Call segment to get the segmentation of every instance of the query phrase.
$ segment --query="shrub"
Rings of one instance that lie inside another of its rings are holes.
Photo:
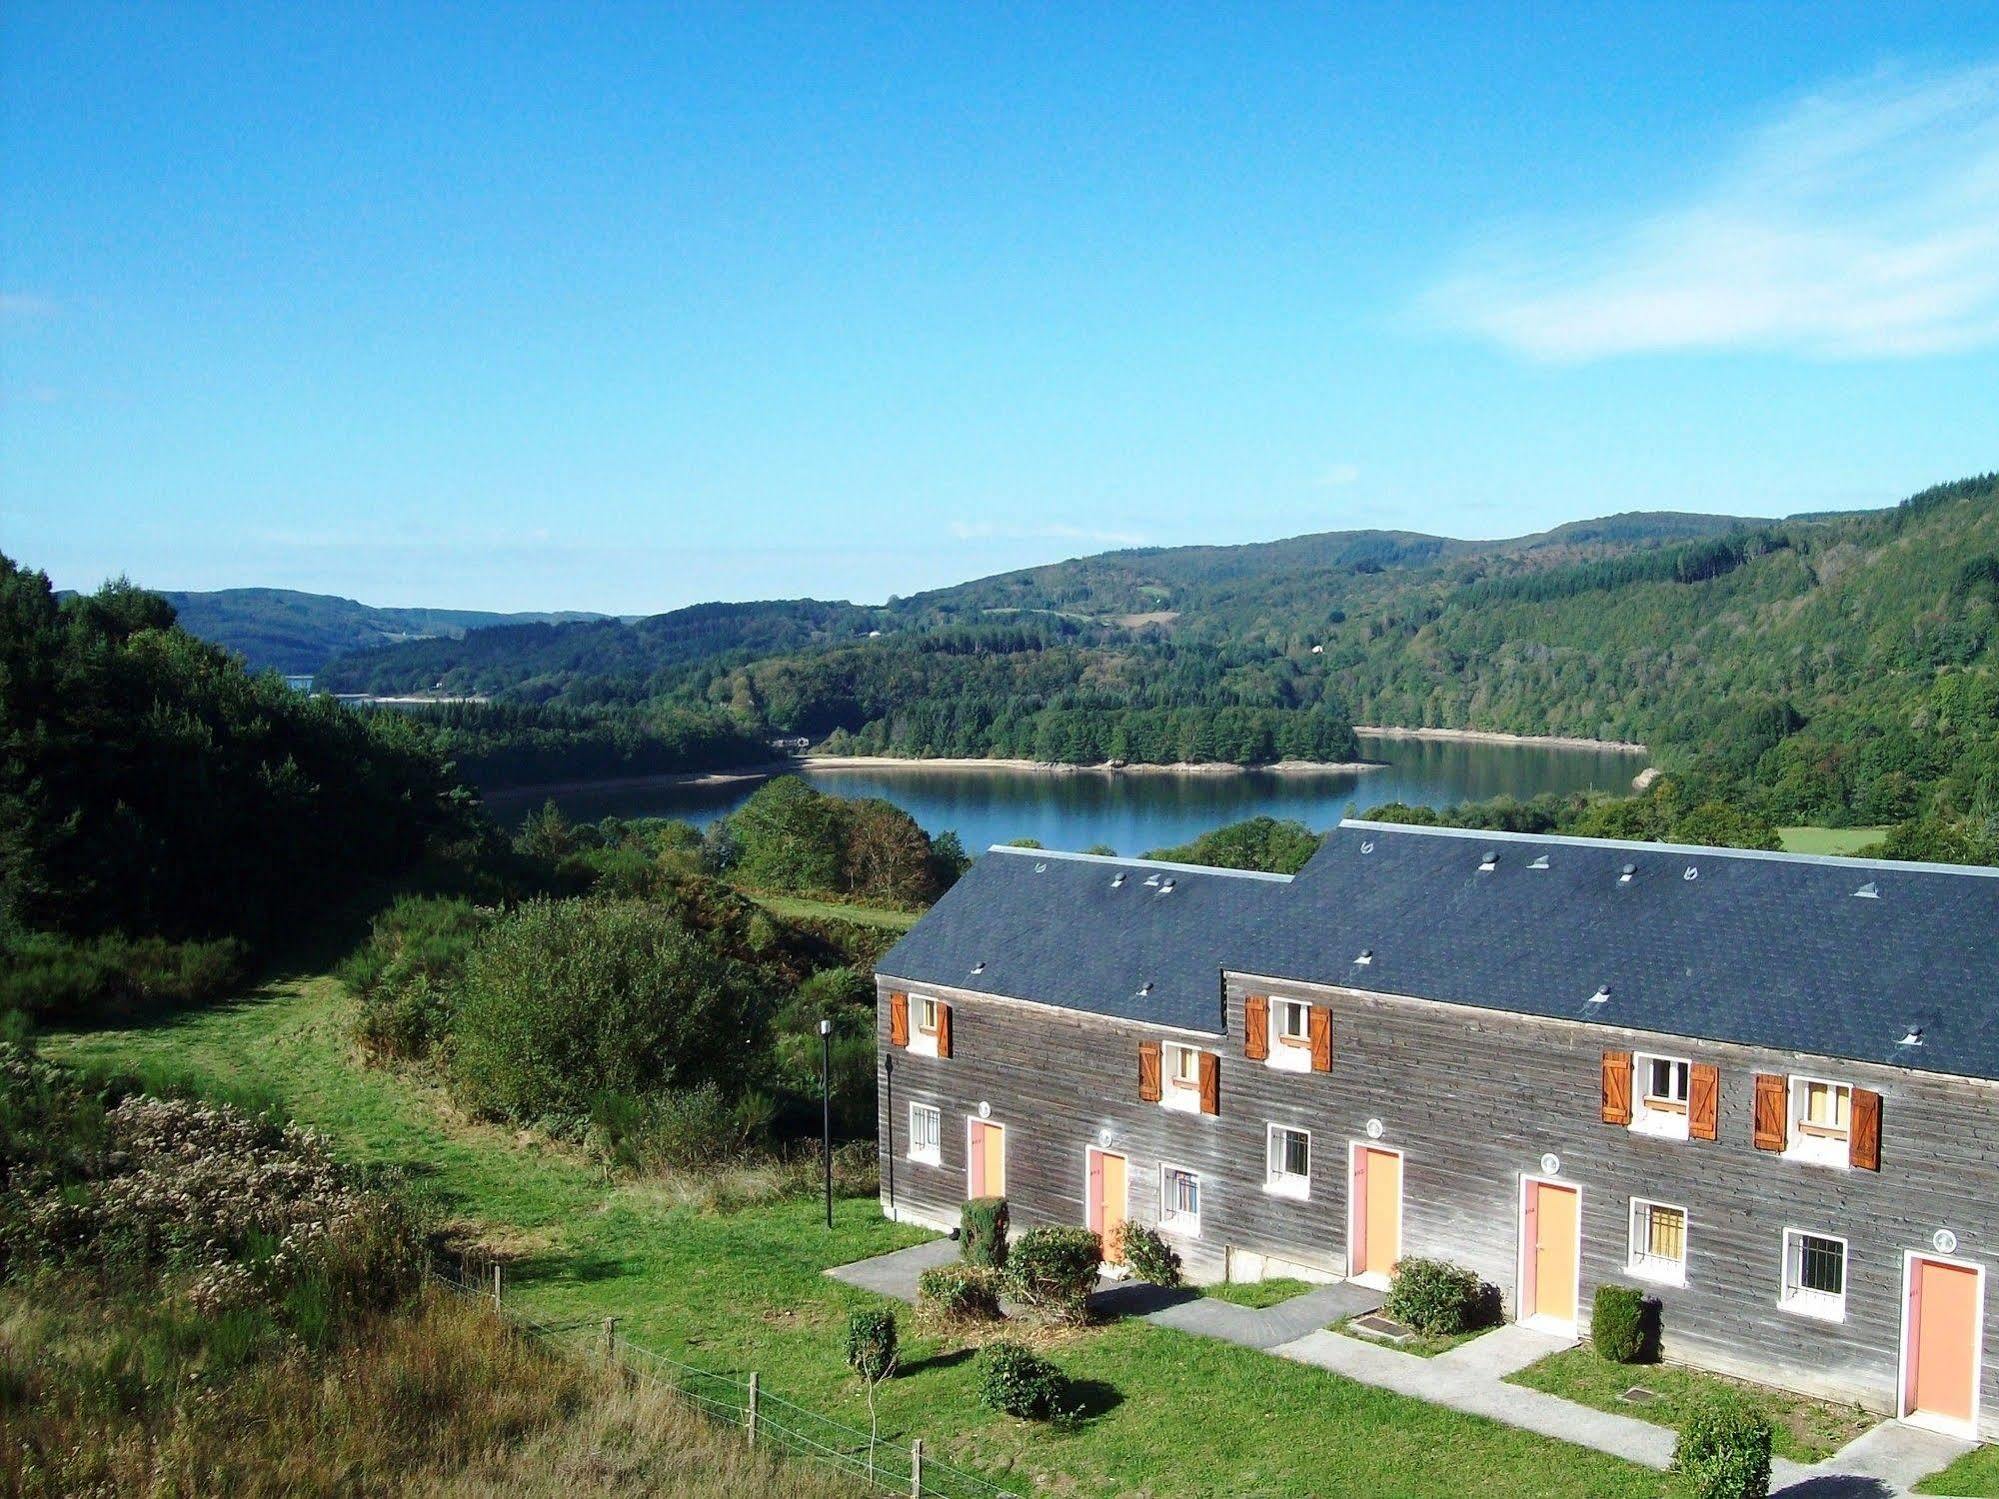
[[[994,1270],[1003,1270],[1007,1264],[1009,1251],[1009,1211],[1005,1197],[981,1197],[965,1201],[961,1211],[961,1257],[966,1263]]]
[[[978,1369],[979,1398],[988,1408],[1026,1420],[1049,1420],[1067,1415],[1070,1405],[1070,1380],[1056,1365],[1014,1342],[1000,1341],[988,1345],[980,1355]]]
[[[1164,1240],[1156,1229],[1143,1226],[1132,1220],[1126,1220],[1119,1229],[1118,1247],[1124,1261],[1135,1277],[1158,1286],[1175,1289],[1183,1282],[1181,1256]]]
[[[994,1272],[980,1266],[959,1263],[936,1266],[921,1272],[918,1282],[918,1303],[949,1322],[988,1322],[1000,1319],[997,1278]]]
[[[643,1098],[609,1090],[593,1098],[586,1140],[593,1152],[609,1166],[641,1174],[712,1168],[739,1163],[768,1144],[775,1107],[766,1095],[752,1091],[730,1098],[710,1082],[696,1087],[669,1091]]]
[[[1024,1303],[1062,1321],[1082,1321],[1087,1315],[1087,1300],[1096,1284],[1102,1257],[1100,1236],[1087,1229],[1071,1227],[1046,1227],[1029,1230],[1010,1248],[1006,1272],[1009,1289]]]
[[[0,945],[0,1012],[19,1010],[30,1015],[69,1020],[109,1014],[126,1015],[204,1001],[222,995],[242,980],[248,950],[236,939],[176,943],[155,937],[128,937],[117,933],[84,939],[34,931],[15,934]]]
[[[1645,1358],[1650,1340],[1648,1333],[1649,1313],[1653,1304],[1636,1288],[1606,1283],[1596,1288],[1591,1319],[1591,1339],[1597,1354],[1610,1361],[1627,1364],[1640,1362]]]
[[[449,1030],[454,992],[477,938],[491,917],[464,899],[404,895],[374,919],[368,939],[339,965],[337,974],[355,994],[360,1004],[359,1035],[365,1050],[382,1059],[416,1059],[427,1055]]]
[[[1390,1318],[1426,1336],[1452,1336],[1473,1327],[1482,1302],[1482,1284],[1475,1273],[1444,1261],[1419,1258],[1405,1258],[1394,1267],[1384,1310]]]
[[[1715,1395],[1700,1403],[1681,1427],[1673,1459],[1673,1470],[1686,1478],[1698,1499],[1765,1499],[1770,1489],[1772,1430],[1767,1419],[1732,1397]]]
[[[898,1329],[894,1311],[883,1309],[857,1311],[849,1315],[846,1356],[847,1364],[871,1384],[890,1378],[898,1361]]]

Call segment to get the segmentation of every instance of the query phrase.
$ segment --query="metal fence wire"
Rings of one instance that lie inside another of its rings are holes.
[[[457,1294],[487,1302],[496,1315],[518,1331],[571,1356],[594,1354],[650,1388],[661,1390],[713,1422],[743,1431],[748,1446],[770,1448],[838,1471],[879,1494],[924,1499],[1022,1499],[1019,1494],[928,1455],[921,1440],[910,1443],[871,1441],[868,1434],[762,1388],[756,1373],[743,1378],[697,1367],[633,1342],[616,1330],[616,1319],[550,1323],[527,1316],[504,1300],[504,1270],[498,1260],[444,1260],[433,1266],[432,1281]]]

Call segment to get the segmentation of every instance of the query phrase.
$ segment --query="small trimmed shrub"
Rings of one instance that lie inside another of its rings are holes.
[[[1002,1195],[968,1199],[961,1208],[961,1257],[966,1263],[994,1270],[1002,1270],[1006,1267],[1009,1251],[1008,1237],[1009,1215],[1007,1200]]]
[[[894,1311],[883,1309],[856,1311],[849,1316],[846,1359],[849,1366],[872,1384],[888,1378],[896,1366],[898,1351],[898,1329]]]
[[[1425,1336],[1452,1336],[1469,1330],[1475,1324],[1483,1300],[1481,1282],[1474,1272],[1438,1259],[1404,1258],[1394,1267],[1384,1307],[1385,1315]]]
[[[1087,1317],[1087,1300],[1097,1281],[1102,1257],[1100,1237],[1091,1230],[1073,1227],[1046,1227],[1029,1230],[1010,1249],[1007,1273],[1008,1288],[1024,1303],[1060,1321],[1081,1322]]]
[[[997,1321],[1001,1316],[996,1273],[981,1266],[960,1263],[932,1267],[922,1272],[918,1280],[918,1304],[944,1320],[956,1323]]]
[[[1772,1428],[1764,1416],[1731,1397],[1715,1395],[1702,1402],[1681,1427],[1673,1459],[1672,1469],[1686,1478],[1697,1499],[1767,1499],[1771,1473]]]
[[[1182,1284],[1182,1258],[1162,1237],[1157,1230],[1127,1219],[1119,1228],[1118,1247],[1125,1264],[1136,1278],[1164,1288],[1176,1288]]]
[[[1605,1283],[1595,1291],[1591,1320],[1591,1340],[1596,1352],[1606,1360],[1624,1364],[1638,1363],[1644,1359],[1648,1343],[1648,1300],[1637,1288]]]
[[[1064,1417],[1070,1408],[1070,1381],[1060,1368],[1015,1342],[1000,1341],[987,1345],[978,1359],[979,1400],[988,1408],[1026,1420],[1049,1420]]]

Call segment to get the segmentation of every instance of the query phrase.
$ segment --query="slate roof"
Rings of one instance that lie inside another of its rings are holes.
[[[1227,970],[1658,1032],[1999,1080],[1999,870],[1419,827],[1346,821],[1296,879],[1008,848],[992,850],[880,963],[883,974],[1211,1033],[1220,1031],[1220,974]],[[1146,879],[1174,879],[1166,896]]]
[[[1222,958],[1291,881],[1288,877],[1150,861],[994,847],[877,964],[880,973],[917,984],[949,986],[1211,1034],[1222,1033]]]

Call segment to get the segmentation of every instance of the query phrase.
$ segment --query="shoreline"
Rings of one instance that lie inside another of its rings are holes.
[[[1161,774],[1199,776],[1232,775],[1266,772],[1282,774],[1351,773],[1388,768],[1383,761],[1322,762],[1289,760],[1262,765],[1245,765],[1233,762],[1112,763],[1076,764],[1043,762],[1018,758],[847,756],[815,756],[794,763],[799,769],[828,771],[902,769],[1030,772],[1050,774],[1146,775]]]
[[[1630,741],[1599,740],[1575,736],[1551,735],[1532,735],[1470,729],[1408,728],[1388,726],[1354,725],[1355,735],[1387,739],[1409,739],[1443,742],[1475,743],[1563,749],[1594,750],[1625,754],[1650,754],[1649,745]]]
[[[663,772],[611,777],[573,779],[561,781],[524,783],[493,787],[473,786],[482,799],[652,787],[723,786],[747,781],[765,779],[794,770],[799,761],[784,761],[755,766],[731,767],[706,771]]]

